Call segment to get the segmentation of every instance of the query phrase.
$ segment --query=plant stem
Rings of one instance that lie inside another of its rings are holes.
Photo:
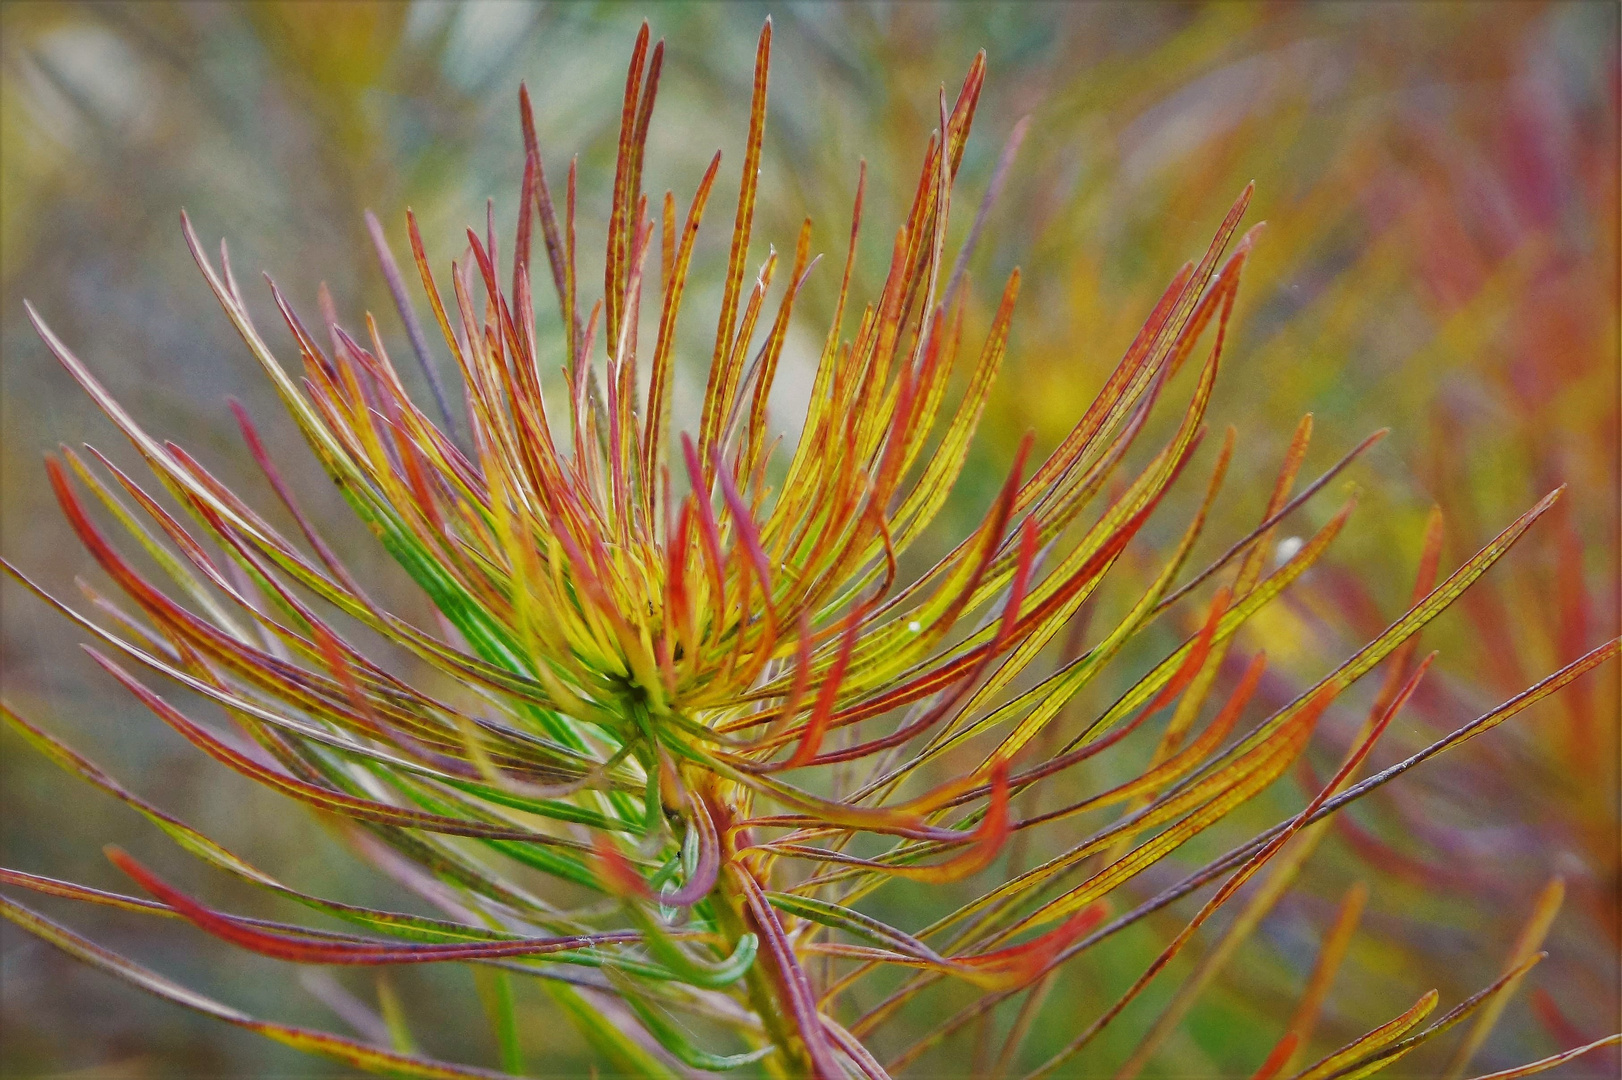
[[[801,1040],[788,1019],[782,976],[763,949],[745,976],[749,1004],[759,1016],[767,1033],[780,1052],[764,1059],[762,1063],[774,1080],[812,1075],[811,1063]],[[754,927],[742,908],[735,888],[728,885],[729,875],[723,872],[711,897],[718,926],[727,937],[729,948],[733,948],[744,933],[754,933],[759,940],[763,937],[759,929]]]

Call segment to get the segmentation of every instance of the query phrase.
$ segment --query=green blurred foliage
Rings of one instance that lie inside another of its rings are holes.
[[[1263,697],[1281,701],[1401,610],[1429,506],[1446,511],[1450,568],[1556,483],[1570,484],[1563,508],[1426,636],[1440,669],[1377,754],[1377,766],[1407,754],[1618,630],[1618,12],[1613,4],[726,4],[288,3],[8,3],[0,8],[0,460],[5,554],[64,596],[89,562],[59,519],[37,463],[57,441],[93,440],[123,463],[132,458],[26,328],[20,301],[32,298],[135,416],[186,445],[233,485],[251,476],[221,398],[235,394],[260,418],[294,483],[319,476],[195,273],[176,224],[184,205],[205,237],[225,235],[253,304],[270,305],[247,279],[262,267],[305,309],[324,280],[344,313],[391,310],[360,216],[374,208],[398,241],[408,204],[443,261],[490,199],[507,230],[522,173],[515,88],[527,79],[553,184],[579,154],[584,249],[594,251],[610,185],[624,60],[644,15],[669,48],[645,186],[686,201],[715,148],[741,156],[753,38],[769,9],[778,25],[757,237],[785,247],[809,214],[817,251],[842,250],[860,158],[869,167],[862,292],[871,292],[938,108],[979,47],[989,51],[990,81],[956,195],[962,233],[1018,119],[1032,125],[971,267],[977,286],[966,334],[975,341],[1012,266],[1026,271],[1011,354],[946,536],[976,520],[1025,428],[1051,447],[1079,414],[1170,278],[1249,179],[1267,229],[1248,270],[1212,415],[1239,425],[1241,449],[1208,535],[1228,539],[1252,527],[1297,418],[1316,414],[1309,476],[1378,426],[1395,432],[1353,472],[1362,505],[1327,563],[1246,632],[1276,660]],[[1571,896],[1535,980],[1568,1026],[1595,1038],[1618,1014],[1617,669],[1613,666],[1355,812],[1363,840],[1330,842],[1144,1075],[1215,1078],[1246,1074],[1279,1034],[1339,896],[1354,877],[1373,882],[1371,906],[1318,1037],[1327,1046],[1358,1033],[1431,985],[1452,1002],[1491,980],[1542,882],[1563,873]],[[390,887],[282,802],[195,755],[83,662],[71,627],[7,584],[1,645],[6,693],[162,804],[270,870],[323,895],[399,907]],[[0,1069],[6,1076],[322,1076],[325,1067],[139,996],[6,929],[0,1004]],[[161,869],[180,863],[128,815],[5,738],[0,863],[111,887],[99,845],[117,841]],[[375,1001],[366,976],[306,983],[279,964],[213,945],[188,928],[48,905],[75,928],[253,1012],[332,1026],[333,987]],[[1030,1050],[1037,1061],[1111,1000],[1179,922],[1168,917],[1073,962],[1042,1010]],[[402,972],[395,981],[425,1049],[464,1060],[493,1061],[470,975],[452,967]],[[585,1075],[584,1045],[538,995],[519,1000],[527,1051],[553,1075]],[[787,428],[837,284],[828,265],[814,276],[780,379]],[[1562,1046],[1559,1023],[1519,1001],[1476,1061],[1484,1068],[1526,1060]],[[1107,1076],[1173,989],[1168,977],[1075,1066]],[[726,252],[723,226],[700,241],[692,302],[713,308]],[[374,576],[391,573],[361,530],[331,530],[344,561]],[[941,1015],[949,994],[907,1014],[879,1049],[901,1048]],[[1361,718],[1350,708],[1326,721],[1313,760],[1332,762]],[[1241,815],[1260,826],[1299,805],[1298,790],[1284,784]],[[677,426],[702,395],[703,341],[676,388]],[[1218,848],[1202,839],[1134,887],[1147,892]],[[936,1076],[972,1072],[975,1035],[927,1061]],[[221,906],[274,916],[271,902],[207,881]],[[300,485],[317,518],[348,519],[331,486]],[[1549,1075],[1600,1076],[1617,1064],[1602,1054]],[[1334,510],[1327,495],[1290,528],[1303,534]],[[735,170],[723,166],[716,206],[735,198]],[[1027,866],[1043,857],[1039,836],[1009,856]],[[1181,524],[1169,514],[1148,532],[1160,544]],[[1105,706],[1119,686],[1103,685],[1078,705]],[[945,905],[898,888],[891,904]],[[1125,604],[1129,580],[1098,601]]]

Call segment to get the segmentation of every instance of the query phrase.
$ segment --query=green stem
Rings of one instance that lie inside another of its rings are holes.
[[[764,1058],[762,1064],[775,1080],[784,1080],[811,1075],[811,1062],[800,1039],[788,1017],[786,1005],[787,996],[781,982],[781,975],[763,948],[746,974],[745,981],[749,1004],[761,1019],[767,1034],[780,1053]],[[742,909],[739,896],[727,883],[730,877],[723,870],[711,898],[718,927],[726,936],[732,949],[744,933],[753,933],[762,940],[766,940],[759,929],[751,926]]]

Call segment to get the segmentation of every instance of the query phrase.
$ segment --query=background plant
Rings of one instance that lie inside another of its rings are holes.
[[[1044,305],[1037,309],[1043,311],[1047,311],[1060,310],[1058,309],[1065,305],[1059,305],[1059,308],[1053,305]],[[1413,538],[1419,533],[1418,527],[1410,531],[1410,543],[1413,543]],[[1148,297],[1146,302],[1141,304],[1139,308],[1146,308],[1152,303],[1153,297]],[[1194,618],[1194,624],[1188,629],[1195,629],[1199,623],[1199,615],[1195,615],[1191,617]],[[1166,260],[1166,266],[1171,266],[1176,259],[1168,257]],[[1223,508],[1223,503],[1217,503],[1218,512],[1221,512],[1221,508]],[[848,191],[848,178],[845,178],[845,187]],[[1247,524],[1242,527],[1241,532],[1249,526],[1249,524]],[[1267,250],[1267,245],[1262,246],[1262,251]],[[1254,518],[1253,516],[1251,524],[1254,524]],[[1420,523],[1417,521],[1413,523],[1417,525]],[[956,531],[958,532],[962,532],[962,528]],[[1121,570],[1122,569],[1126,569],[1126,566],[1122,566]],[[605,172],[611,172],[611,170],[605,170]],[[993,229],[993,235],[996,235],[996,231],[995,233]],[[1108,704],[1108,701],[1102,703],[1104,704]],[[995,149],[993,145],[993,153]],[[870,215],[873,211],[869,211]],[[1131,678],[1135,678],[1135,676],[1131,676]],[[722,256],[726,254],[723,252]],[[1135,967],[1134,970],[1138,970]],[[1014,174],[1017,175],[1017,172]],[[916,150],[912,152],[916,152]],[[707,346],[706,351],[707,353]],[[823,218],[826,219],[826,217]],[[1181,256],[1178,257],[1181,258]],[[1246,288],[1249,289],[1249,287]],[[1319,440],[1322,441],[1322,439]],[[1202,613],[1199,614],[1202,615]],[[1288,636],[1288,634],[1285,635]],[[1233,674],[1236,675],[1236,673]],[[1228,677],[1231,678],[1231,676]]]

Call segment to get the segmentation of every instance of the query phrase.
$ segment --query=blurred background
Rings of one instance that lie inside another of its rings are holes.
[[[773,421],[793,437],[832,304],[860,159],[870,170],[857,296],[876,292],[939,105],[983,47],[990,75],[954,201],[961,235],[1018,120],[1031,125],[973,262],[972,342],[1014,265],[1025,272],[1009,357],[945,533],[976,520],[1026,428],[1050,448],[1078,417],[1179,265],[1198,256],[1233,197],[1256,180],[1249,220],[1269,222],[1244,280],[1211,418],[1239,429],[1236,461],[1195,566],[1255,524],[1297,419],[1316,415],[1307,479],[1377,427],[1393,433],[1287,526],[1305,536],[1355,487],[1360,507],[1325,562],[1249,627],[1240,649],[1267,648],[1276,665],[1262,696],[1282,702],[1386,624],[1405,606],[1429,508],[1446,513],[1445,573],[1555,485],[1570,485],[1558,508],[1425,636],[1439,668],[1375,753],[1375,768],[1411,753],[1618,631],[1618,8],[1614,3],[1074,4],[590,3],[11,3],[0,4],[0,548],[66,599],[92,564],[56,511],[40,462],[57,444],[90,441],[124,464],[134,456],[30,332],[21,305],[27,297],[151,433],[181,441],[224,480],[264,501],[224,401],[234,395],[256,416],[318,519],[348,520],[191,263],[177,221],[184,206],[208,245],[223,236],[262,327],[277,325],[260,269],[307,313],[324,281],[347,324],[373,309],[405,352],[361,219],[373,208],[403,253],[405,207],[418,213],[436,269],[460,254],[489,197],[509,237],[522,171],[516,87],[527,80],[553,190],[579,154],[582,247],[601,248],[626,60],[642,17],[668,44],[644,187],[686,203],[715,148],[725,155],[688,302],[695,313],[717,307],[760,21],[775,17],[771,99],[752,265],[814,218],[814,249],[832,255],[806,287]],[[1340,895],[1358,878],[1371,884],[1370,905],[1317,1037],[1326,1050],[1380,1022],[1434,985],[1446,1008],[1496,977],[1539,889],[1560,874],[1568,896],[1539,966],[1475,1061],[1482,1072],[1614,1031],[1619,1010],[1618,666],[1614,664],[1363,803],[1214,983],[1143,1076],[1246,1077],[1282,1030]],[[93,669],[69,623],[7,581],[0,652],[7,698],[163,807],[302,889],[357,903],[402,904],[306,815],[202,757]],[[0,929],[0,1075],[113,1078],[325,1076],[334,1069],[118,985],[6,926]],[[124,890],[99,849],[113,841],[228,907],[274,916],[275,906],[191,865],[130,811],[56,769],[8,732],[0,736],[0,864]],[[210,941],[188,927],[35,899],[53,917],[251,1013],[344,1031],[332,1003],[378,993],[364,972],[309,976]],[[1067,967],[1032,1044],[1050,1051],[1113,999],[1180,922],[1152,922]],[[495,1057],[467,971],[440,965],[393,978],[405,1012],[433,1053],[490,1065]],[[520,1000],[530,1062],[547,1075],[587,1075],[582,1043],[536,996]],[[1166,1000],[1176,978],[1163,979],[1067,1075],[1108,1077]],[[1191,484],[1123,564],[1104,604],[1122,604],[1185,519]],[[705,315],[685,322],[694,344],[677,384],[677,426],[702,399]],[[1219,829],[1132,888],[1145,896],[1243,836]],[[1327,718],[1309,757],[1330,769],[1362,718],[1352,705]],[[1240,816],[1260,827],[1301,805],[1300,788],[1283,781]],[[346,562],[378,575],[384,559],[360,530],[328,529]],[[1078,704],[1101,707],[1155,657],[1143,650]],[[1601,1052],[1549,1076],[1617,1076],[1618,1060]],[[935,1005],[879,1041],[894,1051],[943,1014]],[[972,1044],[930,1062],[941,1076],[966,1073]],[[1387,1075],[1434,1076],[1442,1059],[1414,1056]],[[1172,620],[1145,644],[1162,650],[1190,627]]]

